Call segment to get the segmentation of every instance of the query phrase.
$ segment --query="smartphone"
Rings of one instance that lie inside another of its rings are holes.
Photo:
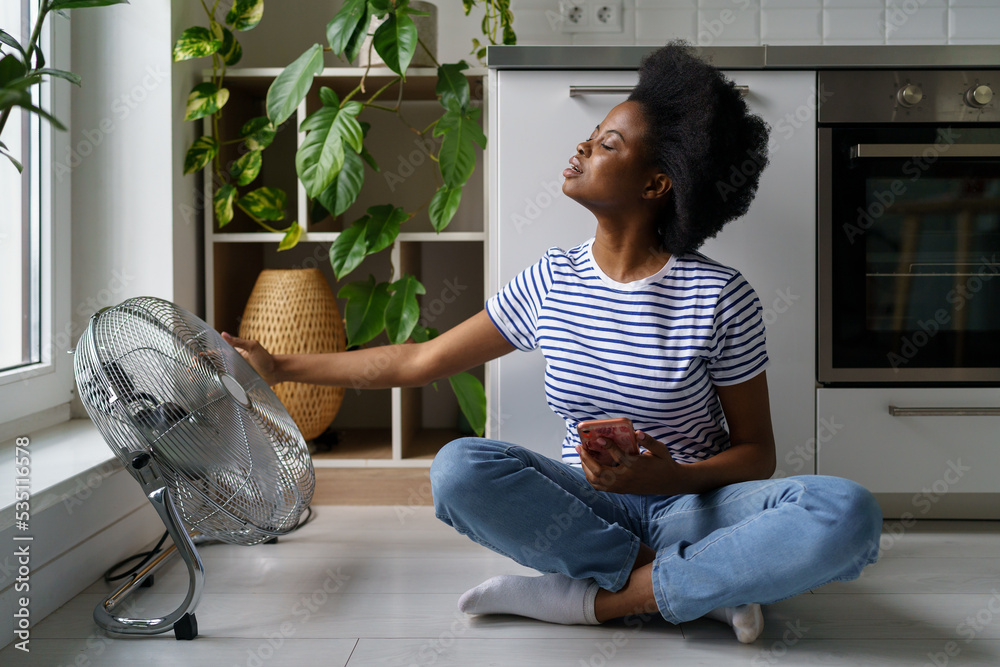
[[[614,459],[605,449],[596,443],[597,438],[603,438],[615,442],[620,449],[627,454],[636,456],[640,454],[634,429],[631,421],[627,418],[612,418],[614,419],[592,420],[577,423],[577,431],[580,437],[582,446],[594,453],[599,463],[608,466],[615,465]]]

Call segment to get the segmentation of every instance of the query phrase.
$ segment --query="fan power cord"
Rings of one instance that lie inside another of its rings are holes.
[[[141,552],[127,558],[116,563],[107,570],[103,576],[105,583],[111,583],[126,578],[136,573],[148,564],[162,549],[162,547],[168,536],[168,532],[166,530],[152,550]],[[315,513],[311,505],[307,507],[304,519],[301,519],[288,534],[294,532],[307,524],[314,519]],[[113,574],[117,569],[139,558],[143,560],[123,573],[117,574]]]

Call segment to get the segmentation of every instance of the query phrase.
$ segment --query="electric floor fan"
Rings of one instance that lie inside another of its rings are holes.
[[[78,390],[87,412],[126,469],[135,477],[163,522],[174,543],[133,574],[124,585],[97,605],[93,620],[108,632],[136,635],[155,635],[173,629],[178,640],[197,637],[195,612],[204,584],[204,568],[193,541],[213,540],[242,545],[254,545],[293,531],[312,498],[316,479],[307,446],[293,420],[269,386],[245,359],[203,320],[166,300],[139,296],[94,313],[74,352],[74,368]],[[176,551],[184,559],[189,575],[188,593],[179,607],[162,618],[131,618],[115,615],[115,609]]]

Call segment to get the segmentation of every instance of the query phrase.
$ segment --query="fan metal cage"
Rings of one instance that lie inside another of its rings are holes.
[[[137,452],[148,452],[159,465],[177,509],[187,529],[224,542],[251,546],[292,530],[311,501],[316,479],[305,441],[277,396],[242,356],[203,320],[170,302],[152,297],[136,297],[95,313],[77,345],[74,362],[78,389],[86,410],[126,469],[142,483],[139,473],[129,464]]]

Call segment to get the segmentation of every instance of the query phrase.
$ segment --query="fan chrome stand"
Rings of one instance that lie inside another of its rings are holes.
[[[157,464],[147,452],[134,452],[131,464],[147,497],[159,515],[173,541],[173,545],[166,549],[133,575],[124,585],[111,594],[95,607],[93,615],[95,622],[106,631],[129,635],[154,635],[174,630],[177,639],[193,640],[198,634],[194,611],[200,599],[204,584],[204,567],[191,538],[185,529],[172,500],[170,492]],[[115,608],[160,567],[175,551],[179,552],[186,564],[189,574],[189,585],[186,597],[178,608],[162,618],[130,618],[114,615]]]

